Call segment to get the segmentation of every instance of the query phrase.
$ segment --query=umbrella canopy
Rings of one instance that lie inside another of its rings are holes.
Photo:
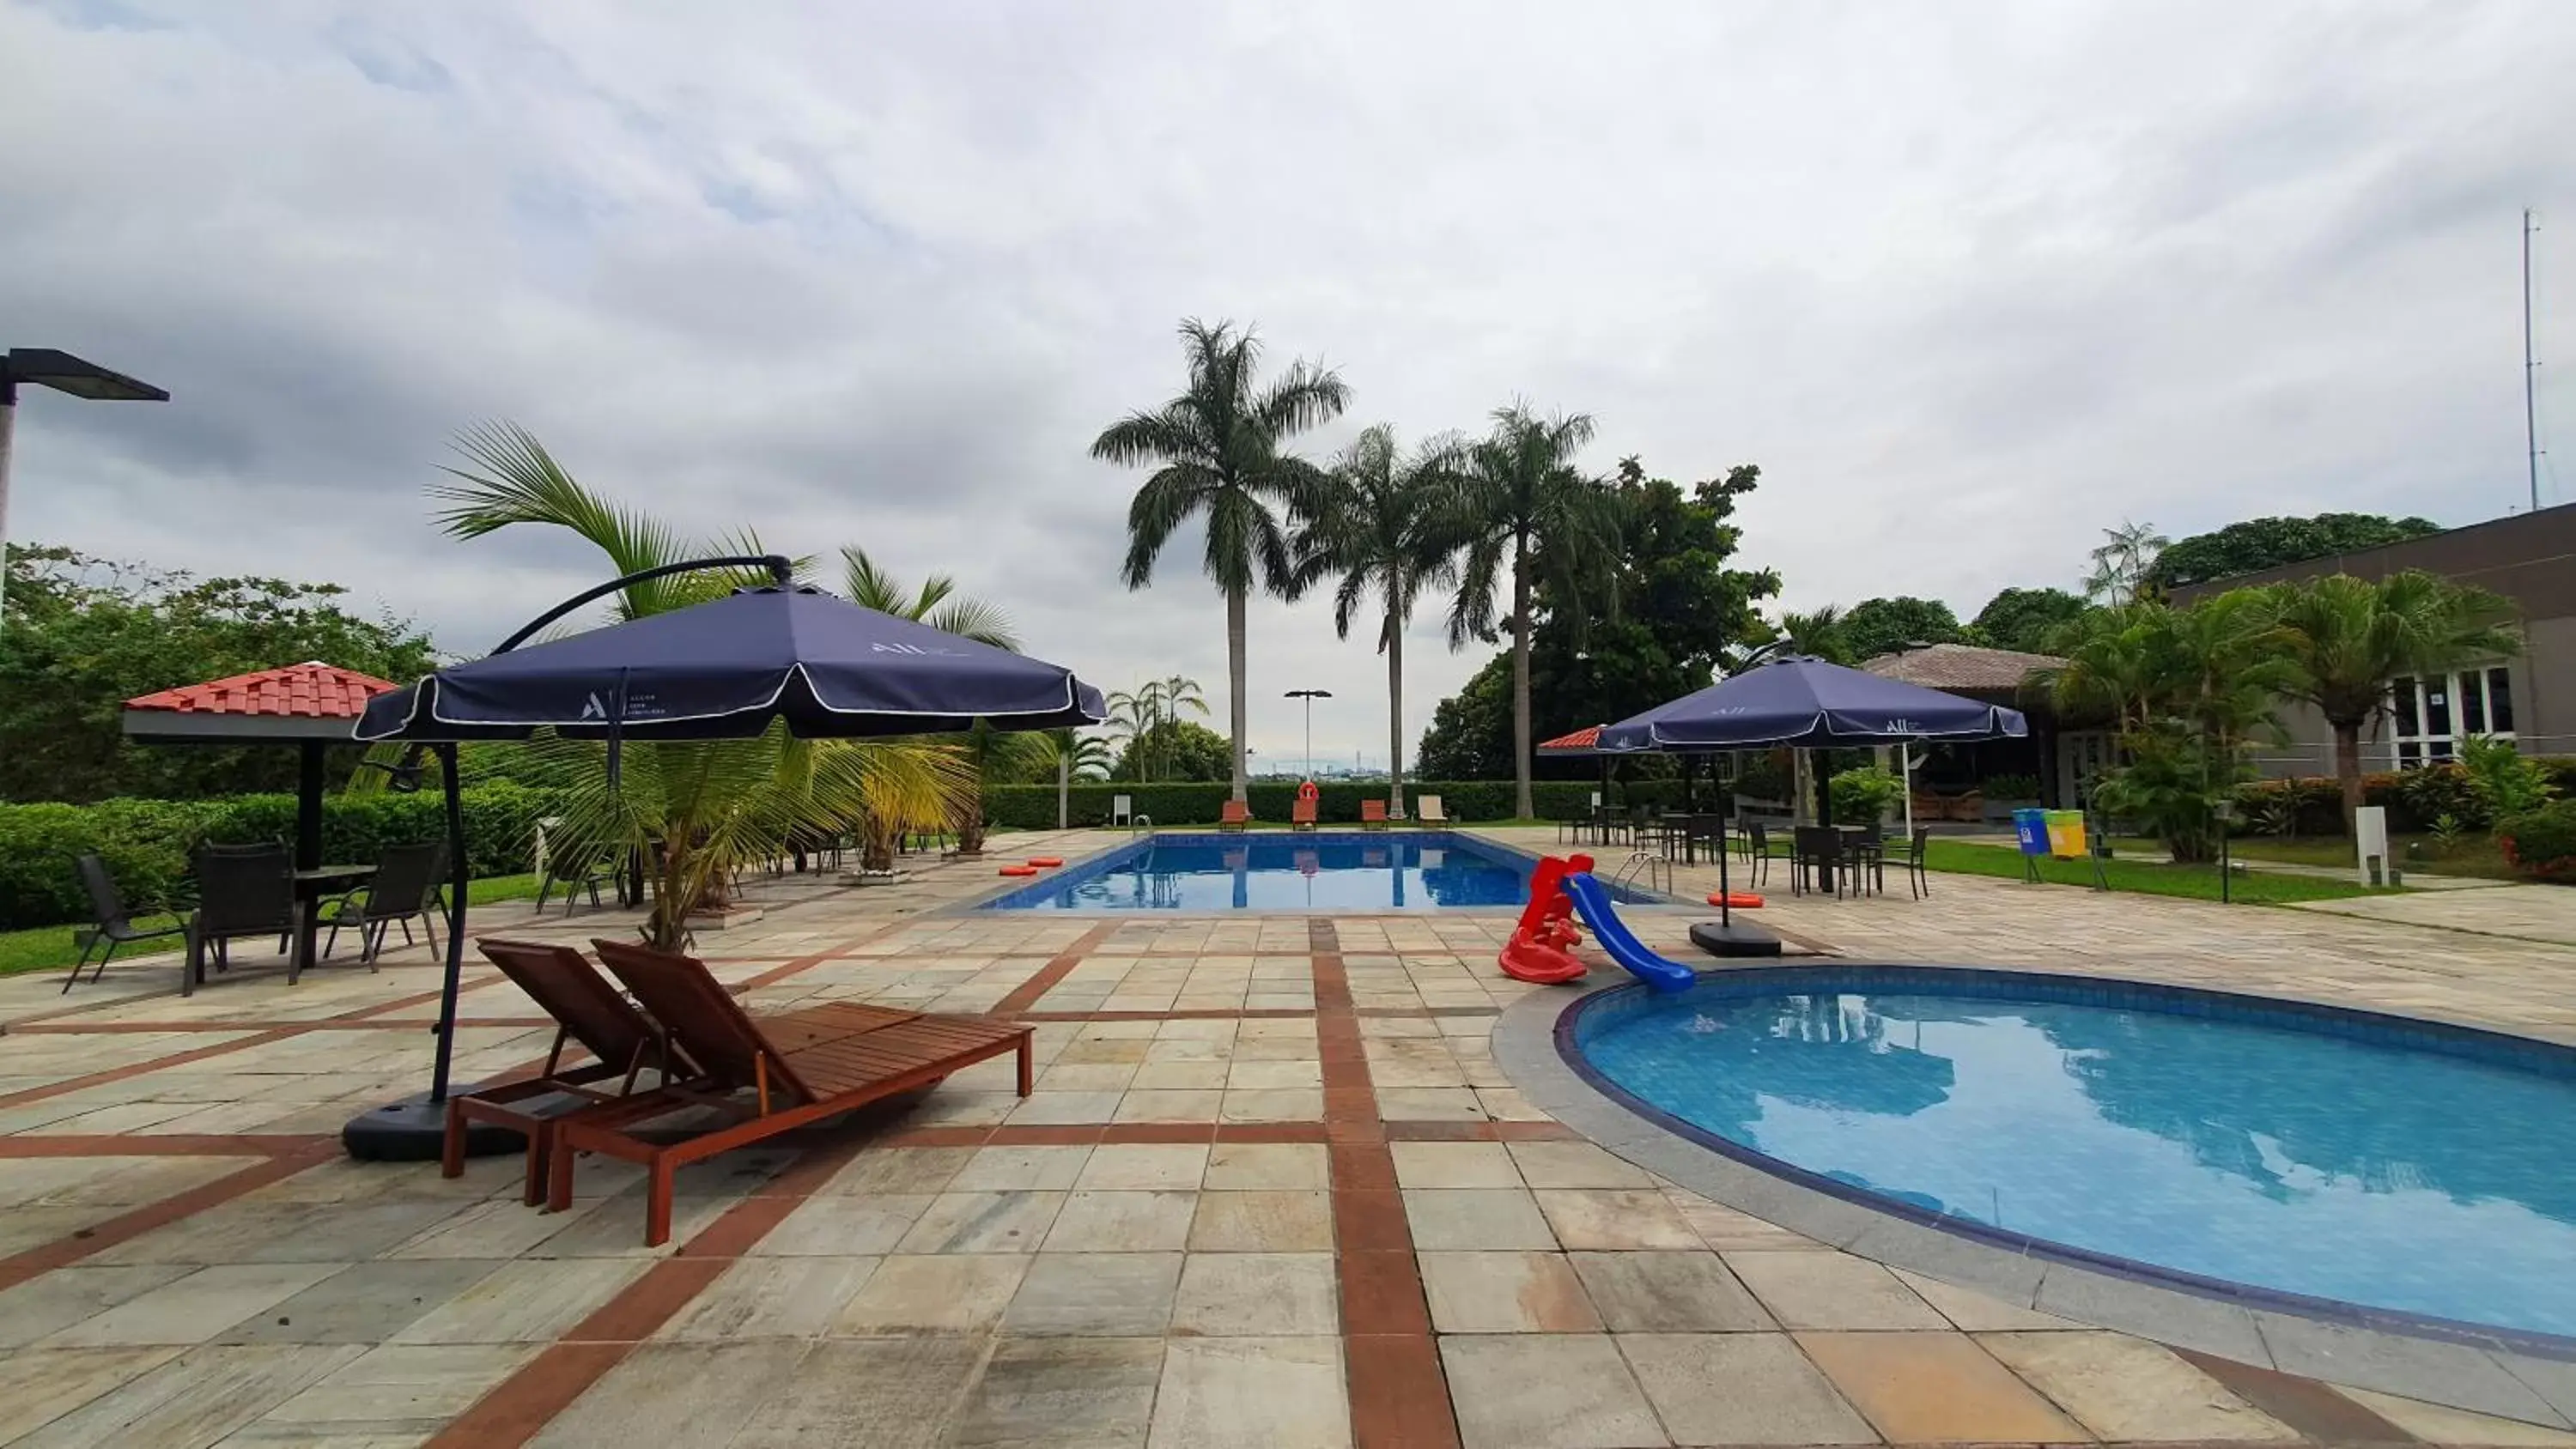
[[[1604,728],[1596,746],[1605,752],[1702,751],[1774,747],[1834,748],[1897,744],[1925,740],[2019,737],[2028,732],[2021,712],[1802,656],[1786,656],[1762,663],[1700,691]]]
[[[1106,713],[1101,694],[1064,669],[808,589],[765,587],[460,664],[369,702],[355,737],[364,741],[523,738],[542,726],[576,738],[705,739],[758,735],[776,718],[805,738],[952,732],[981,719],[1008,731],[1097,723]]]

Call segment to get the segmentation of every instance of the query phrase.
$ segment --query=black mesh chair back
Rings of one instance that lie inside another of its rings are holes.
[[[128,921],[130,913],[119,890],[101,858],[93,853],[78,856],[77,866],[81,882],[88,897],[96,926],[103,931]]]
[[[372,922],[408,918],[431,910],[442,881],[445,845],[442,841],[390,847],[380,855],[377,871],[369,881],[361,919]]]
[[[196,927],[201,938],[289,932],[295,923],[296,905],[290,853],[280,845],[245,847],[205,847],[195,859],[200,903]]]

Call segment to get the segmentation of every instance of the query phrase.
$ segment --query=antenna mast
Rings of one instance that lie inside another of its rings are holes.
[[[2525,207],[2523,214],[2522,247],[2527,459],[2529,504],[2532,511],[2539,511],[2538,461],[2540,454],[2536,438],[2535,378],[2538,364],[2534,356],[2532,305],[2532,236],[2539,229],[2535,210]]]

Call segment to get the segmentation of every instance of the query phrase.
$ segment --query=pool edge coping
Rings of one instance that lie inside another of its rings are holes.
[[[1877,1205],[1884,1198],[1818,1190],[1742,1157],[1704,1145],[1636,1110],[1586,1078],[1559,1050],[1559,1029],[1592,997],[1631,985],[1624,977],[1571,991],[1533,991],[1503,1009],[1491,1034],[1496,1064],[1529,1102],[1612,1153],[1709,1199],[1857,1256],[1981,1292],[2023,1308],[2261,1367],[2568,1431],[2576,1425],[2576,1355],[2532,1353],[2303,1312],[2294,1303],[2241,1301],[2051,1254],[2019,1251]],[[1893,966],[2067,978],[2068,974],[1928,963],[1839,960],[1797,963],[1806,968]],[[2112,985],[2168,985],[2083,973]],[[2334,1006],[2283,996],[2264,998],[2302,1006]]]

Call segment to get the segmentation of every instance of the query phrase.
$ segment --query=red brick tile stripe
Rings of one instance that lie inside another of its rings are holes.
[[[1004,996],[996,1005],[992,1015],[1015,1016],[1031,1009],[1046,993],[1059,983],[1097,946],[1116,930],[1116,922],[1105,922],[1087,930],[1064,950],[1052,957],[1025,981]]]
[[[1367,1059],[1334,926],[1327,918],[1308,922],[1322,1069],[1346,1375],[1353,1439],[1360,1449],[1453,1449],[1461,1442],[1432,1331],[1388,1142],[1389,1128],[1379,1122]]]
[[[137,1208],[65,1238],[0,1259],[0,1290],[4,1290],[291,1176],[334,1156],[341,1150],[335,1139],[294,1139],[300,1146],[169,1198]]]

